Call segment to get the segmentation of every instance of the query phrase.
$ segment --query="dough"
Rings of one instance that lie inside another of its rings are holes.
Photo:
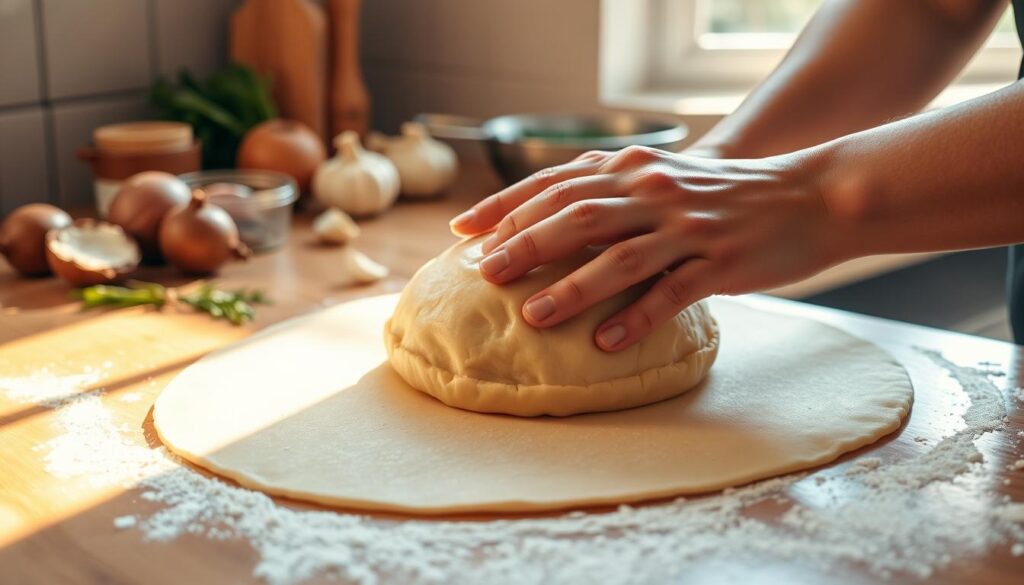
[[[910,406],[913,391],[905,370],[877,347],[822,323],[752,308],[733,300],[714,299],[709,303],[724,334],[716,365],[702,384],[676,398],[633,409],[560,418],[528,418],[478,413],[452,408],[406,385],[390,366],[379,336],[385,321],[395,310],[396,295],[344,303],[276,326],[203,358],[183,371],[160,394],[153,409],[154,424],[165,446],[188,460],[251,487],[273,494],[344,507],[426,514],[465,512],[517,512],[636,502],[661,497],[706,492],[821,465],[898,429]]]
[[[521,318],[521,308],[529,297],[597,256],[594,250],[584,250],[564,260],[540,267],[512,283],[500,286],[486,282],[479,274],[481,237],[454,245],[418,271],[404,289],[393,316],[385,327],[385,341],[393,368],[407,383],[451,406],[477,411],[532,416],[619,410],[659,401],[690,390],[704,377],[714,361],[719,345],[719,332],[704,303],[697,303],[662,325],[635,346],[614,354],[601,351],[592,340],[597,326],[639,297],[644,287],[633,287],[552,328],[536,329]]]

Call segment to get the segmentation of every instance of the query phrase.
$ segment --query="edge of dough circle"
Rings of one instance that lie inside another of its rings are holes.
[[[913,389],[905,369],[879,347],[822,323],[753,306],[741,300],[714,299],[687,308],[635,346],[618,353],[604,353],[591,342],[596,326],[638,297],[644,289],[636,286],[551,329],[536,329],[521,321],[520,309],[527,298],[595,257],[592,249],[535,270],[515,282],[498,287],[479,277],[480,239],[460,241],[419,270],[401,294],[359,299],[275,325],[241,342],[208,355],[179,373],[154,403],[154,424],[162,441],[174,454],[252,489],[333,506],[414,514],[513,513],[630,503],[717,490],[819,466],[897,430],[910,411]]]

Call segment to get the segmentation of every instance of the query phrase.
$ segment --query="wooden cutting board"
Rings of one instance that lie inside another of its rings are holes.
[[[323,9],[309,0],[246,0],[233,14],[231,24],[231,56],[233,60],[247,65],[272,77],[273,94],[283,117],[299,120],[311,128],[326,141],[328,132],[326,113],[327,25]]]

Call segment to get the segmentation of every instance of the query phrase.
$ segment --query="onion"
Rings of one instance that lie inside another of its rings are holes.
[[[174,175],[158,171],[149,171],[134,175],[125,181],[113,199],[108,212],[108,221],[120,226],[131,236],[137,240],[142,250],[144,259],[148,263],[158,263],[162,262],[159,244],[159,232],[161,223],[165,215],[174,207],[185,204],[190,200],[191,192],[188,186]]]
[[[251,252],[240,240],[236,224],[226,210],[208,202],[204,190],[196,189],[189,203],[172,209],[163,219],[159,234],[160,249],[169,262],[186,273],[205,274],[213,273],[231,259],[247,259]]]
[[[71,225],[72,219],[67,213],[52,205],[37,203],[22,206],[12,211],[0,226],[0,254],[4,255],[10,265],[23,276],[44,276],[51,273],[46,256],[46,235],[49,230],[64,228]]]
[[[326,159],[326,152],[320,137],[311,129],[298,121],[278,119],[265,122],[251,129],[246,135],[239,148],[236,164],[238,168],[276,171],[289,175],[294,178],[301,193],[308,192],[311,179],[318,166]]]

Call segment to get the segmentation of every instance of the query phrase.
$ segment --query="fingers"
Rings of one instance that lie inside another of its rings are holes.
[[[587,199],[598,199],[619,196],[621,192],[618,179],[610,175],[589,175],[566,180],[552,185],[539,194],[521,205],[501,220],[495,232],[482,246],[482,252],[488,253],[520,232],[557,213],[573,203]]]
[[[486,198],[455,218],[450,223],[450,229],[457,235],[467,236],[483,233],[493,228],[508,214],[528,200],[552,185],[576,177],[592,174],[600,163],[590,159],[572,161],[566,164],[541,170],[527,178]]]
[[[622,198],[616,199],[587,200],[575,203],[556,214],[519,233],[495,249],[480,262],[481,274],[489,281],[500,284],[515,279],[538,266],[568,256],[594,241],[621,237],[649,229],[657,222],[656,211],[643,203],[633,199]]]
[[[701,258],[695,258],[686,261],[677,268],[663,277],[646,293],[634,303],[601,325],[595,335],[596,345],[606,351],[619,351],[632,345],[641,339],[662,323],[673,317],[693,303],[713,294],[715,277],[708,260]]]
[[[667,243],[661,234],[651,233],[618,243],[608,248],[596,258],[546,289],[536,293],[524,304],[523,315],[527,322],[536,327],[548,327],[561,322],[581,312],[587,308],[633,285],[643,281],[660,272],[679,258],[679,252]]]

